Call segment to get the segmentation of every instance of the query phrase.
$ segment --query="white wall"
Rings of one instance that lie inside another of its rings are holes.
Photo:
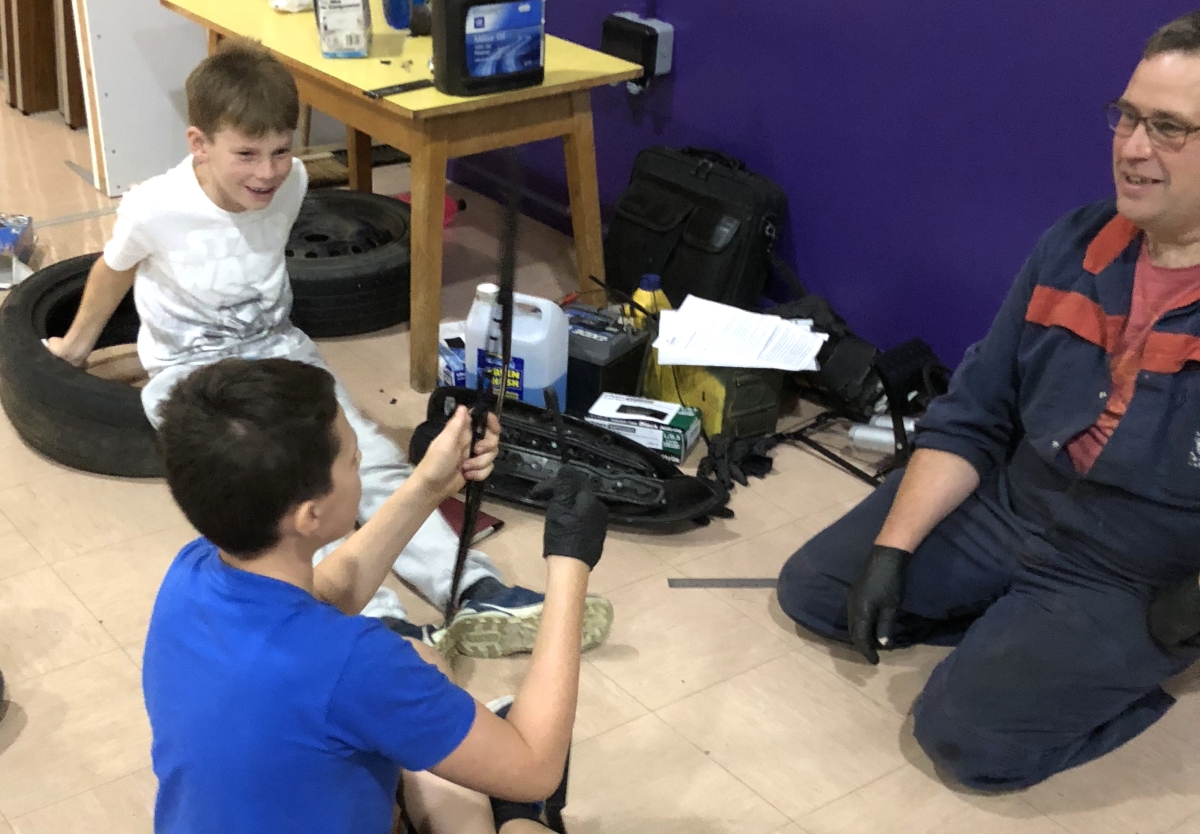
[[[110,196],[120,195],[133,184],[165,171],[179,162],[186,154],[185,132],[187,125],[184,83],[189,72],[206,55],[206,36],[203,28],[160,6],[155,0],[75,0],[77,19],[86,14],[86,25],[79,27],[79,38],[88,37],[95,83],[96,101],[89,101],[89,131],[99,131],[99,142],[93,132],[93,169]]]

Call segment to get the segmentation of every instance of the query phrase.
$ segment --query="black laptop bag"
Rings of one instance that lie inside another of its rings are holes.
[[[770,256],[787,205],[783,189],[763,176],[748,171],[742,161],[716,151],[688,147],[680,150],[654,145],[637,155],[629,185],[620,197],[604,243],[606,279],[611,287],[631,295],[644,273],[661,275],[663,289],[673,306],[678,307],[688,294],[743,308],[756,307],[770,275]]]

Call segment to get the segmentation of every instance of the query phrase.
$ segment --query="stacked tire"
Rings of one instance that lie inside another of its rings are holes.
[[[312,338],[327,338],[375,332],[408,320],[410,311],[410,210],[407,204],[386,196],[348,191],[327,190],[309,193],[293,228],[288,245],[288,268],[294,295],[292,322]]]

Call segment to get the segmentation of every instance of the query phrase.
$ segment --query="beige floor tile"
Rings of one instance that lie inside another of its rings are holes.
[[[377,383],[385,381],[396,386],[397,391],[424,403],[428,396],[414,391],[407,385],[409,370],[408,363],[410,336],[407,323],[378,332],[347,338],[320,340],[323,355],[333,364],[335,355],[325,348],[332,348],[342,351],[353,361],[368,364],[377,376]],[[376,389],[385,385],[375,384]]]
[[[652,714],[576,746],[572,753],[568,806],[566,810],[567,828],[574,834],[766,834],[788,822],[784,816]]]
[[[784,563],[795,551],[811,538],[815,531],[807,520],[793,520],[781,526],[756,535],[747,535],[725,548],[676,565],[681,572],[690,577],[753,577],[772,578],[777,577]]]
[[[802,828],[794,823],[791,823],[778,831],[774,834],[808,834]]]
[[[854,687],[877,703],[901,715],[906,715],[922,690],[935,666],[952,650],[948,647],[920,645],[881,654],[879,666],[871,666],[851,647],[823,639],[793,626],[792,633],[799,644],[800,653]],[[774,607],[778,617],[787,619],[776,603]]]
[[[589,591],[604,595],[662,572],[669,566],[646,548],[635,542],[610,535],[606,538],[603,554],[600,561],[593,570],[589,582]],[[532,534],[539,550],[541,546],[544,519],[538,515]]]
[[[1171,830],[1170,834],[1200,834],[1200,813],[1190,818],[1177,828]]]
[[[0,814],[11,820],[149,767],[150,730],[142,702],[139,672],[123,652],[117,650],[30,680],[16,682],[11,688],[9,712],[0,726]]]
[[[109,240],[116,221],[115,209],[109,213],[95,217],[90,217],[49,227],[40,227],[38,231],[38,254],[42,268],[63,260],[81,255],[100,252]]]
[[[122,647],[122,649],[139,670],[143,664],[143,655],[146,641],[142,640]]]
[[[796,518],[808,518],[820,513],[822,518],[828,518],[830,509],[846,503],[860,500],[871,492],[871,487],[840,469],[809,450],[789,445],[782,445],[775,450],[775,469],[764,479],[752,479],[749,490],[756,495],[785,509]]]
[[[153,830],[153,811],[157,788],[157,781],[151,769],[145,768],[135,773],[15,819],[13,823],[15,834],[61,834],[72,831],[93,834],[150,834]]]
[[[71,470],[52,461],[29,448],[19,436],[5,415],[0,411],[0,490],[71,472]]]
[[[190,525],[185,524],[162,532],[101,549],[84,556],[56,562],[52,568],[118,643],[122,645],[144,640],[153,604],[163,577],[180,548],[199,536]]]
[[[355,405],[365,416],[377,423],[405,454],[414,427],[425,419],[426,397],[412,391],[408,383],[407,367],[400,369],[398,362],[390,366],[375,363],[361,354],[356,340],[324,340],[320,346],[321,352],[338,378],[348,390]],[[407,349],[401,357],[407,363]]]
[[[747,536],[756,536],[794,521],[796,517],[789,512],[748,489],[738,487],[734,490],[729,506],[735,511],[735,517],[731,519],[714,519],[706,526],[695,526],[682,532],[667,534],[642,533],[615,529],[609,533],[611,538],[634,542],[642,546],[667,564],[678,565],[737,543]]]
[[[0,511],[0,579],[22,573],[45,564],[44,560],[36,550],[16,529],[4,514]]]
[[[576,744],[625,724],[647,714],[648,710],[585,660],[581,665],[579,694],[573,738]],[[528,669],[529,655],[524,655],[494,660],[480,660],[460,657],[454,662],[455,680],[483,703],[505,695],[513,695],[518,692]]]
[[[687,576],[695,578],[777,578],[785,561],[813,535],[813,529],[808,520],[794,521],[760,535],[746,538],[723,549],[681,564],[678,569]],[[714,588],[709,591],[787,642],[798,643],[794,624],[779,608],[774,587],[762,589],[728,589]]]
[[[14,834],[13,830],[7,822],[0,820],[0,834]]]
[[[114,201],[102,194],[65,164],[68,160],[88,170],[91,166],[87,130],[73,131],[66,128],[60,115],[52,112],[23,117],[16,109],[4,108],[0,111],[0,189],[4,196],[4,212],[32,215],[36,221],[113,205]]]
[[[68,473],[0,491],[0,509],[48,562],[52,563],[182,525],[186,523],[163,482],[128,480],[78,473]]]
[[[900,748],[902,720],[796,653],[791,653],[656,712],[659,716],[744,783],[794,820],[905,765],[905,758]]]
[[[800,819],[800,826],[809,834],[857,834],[868,831],[878,834],[963,834],[1066,834],[1065,830],[1014,795],[992,796],[956,792],[911,766],[906,766]]]
[[[50,567],[44,566],[0,581],[0,666],[8,679],[14,681],[30,678],[109,652],[117,645]]]
[[[902,715],[908,712],[933,668],[950,650],[944,647],[916,646],[901,651],[883,653],[880,666],[870,666],[850,647],[820,638],[798,627],[781,609],[774,589],[712,589],[710,593],[727,602],[842,679],[858,688],[874,701]],[[817,530],[813,518],[806,518],[683,564],[679,568],[685,575],[696,577],[769,577],[777,575],[784,561]]]
[[[608,643],[588,654],[588,661],[649,709],[656,709],[760,665],[787,651],[786,645],[768,631],[705,591],[670,589],[667,584],[668,571],[609,593],[617,616]]]
[[[1073,770],[1062,773],[1027,791],[1024,796],[1027,802],[1076,834],[1156,834],[1168,831],[1200,812],[1200,760],[1196,755],[1196,729],[1200,724],[1200,698],[1193,694],[1183,698],[1156,724],[1144,733],[1110,754]]]

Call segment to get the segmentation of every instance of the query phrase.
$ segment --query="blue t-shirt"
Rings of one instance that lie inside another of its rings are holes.
[[[211,542],[200,538],[183,548],[169,569],[157,596],[145,648],[142,683],[153,735],[152,758],[159,785],[155,814],[157,834],[226,834],[274,832],[336,834],[386,834],[391,828],[393,802],[400,768],[417,771],[436,765],[458,746],[470,730],[476,710],[473,698],[420,658],[411,645],[375,620],[344,614],[297,587],[226,565]]]

